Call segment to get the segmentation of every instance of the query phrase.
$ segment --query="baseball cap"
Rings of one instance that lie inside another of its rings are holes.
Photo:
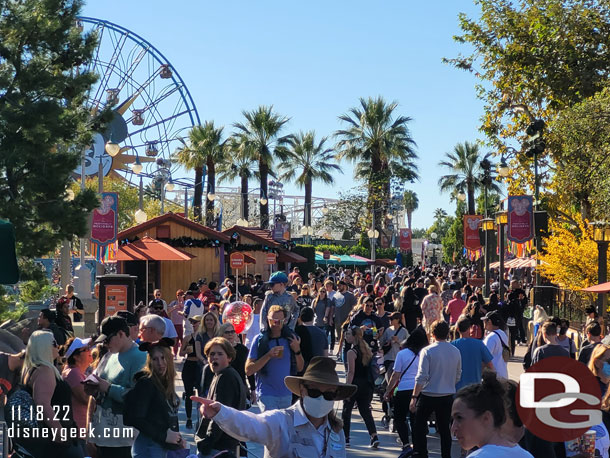
[[[95,340],[95,343],[100,343],[105,341],[108,337],[116,334],[120,331],[122,331],[127,335],[129,335],[129,328],[126,319],[120,316],[111,316],[104,319],[101,324],[101,333],[99,337]]]
[[[69,358],[74,352],[82,348],[87,347],[88,347],[92,339],[91,338],[81,339],[77,337],[74,340],[69,347],[65,354],[65,358]]]
[[[288,279],[287,275],[283,272],[279,271],[272,274],[269,279],[267,283],[272,284],[284,283],[288,283]]]
[[[115,316],[121,317],[125,319],[129,327],[130,326],[136,326],[139,324],[137,319],[135,315],[131,312],[125,310],[121,310],[116,313]]]
[[[503,321],[500,315],[497,311],[490,311],[492,312],[488,312],[485,316],[480,319],[485,320],[490,320],[493,325],[495,326],[499,326],[501,325]]]

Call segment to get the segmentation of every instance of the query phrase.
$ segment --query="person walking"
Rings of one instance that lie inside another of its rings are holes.
[[[346,458],[346,443],[341,421],[335,415],[333,408],[335,402],[344,400],[352,396],[358,390],[355,385],[340,382],[335,368],[336,362],[329,357],[314,357],[302,377],[291,376],[284,378],[284,384],[289,391],[301,398],[288,408],[270,410],[262,414],[255,414],[226,406],[219,402],[194,396],[193,400],[202,403],[200,410],[202,417],[213,421],[225,432],[240,441],[251,441],[263,444],[265,449],[264,458],[279,458],[299,456],[307,456],[323,458]]]
[[[457,328],[460,338],[451,342],[460,352],[462,361],[462,374],[460,379],[456,385],[456,391],[467,385],[481,382],[482,368],[486,367],[492,370],[494,369],[492,361],[493,357],[486,345],[479,339],[473,338],[472,334],[474,326],[470,318],[466,316],[462,316],[457,322]]]
[[[351,346],[347,353],[347,368],[346,383],[357,385],[357,391],[348,399],[344,400],[342,413],[343,427],[345,435],[346,446],[349,447],[350,441],[350,429],[351,417],[354,405],[357,403],[359,413],[364,421],[370,437],[370,448],[378,448],[379,444],[376,428],[371,411],[371,404],[373,396],[374,382],[372,375],[371,369],[369,365],[373,357],[370,347],[364,340],[362,327],[352,326],[346,332],[345,339]]]
[[[414,432],[414,416],[410,414],[409,407],[415,384],[415,378],[417,374],[419,363],[419,354],[422,349],[428,345],[428,339],[424,330],[420,327],[415,329],[409,336],[406,341],[404,348],[398,352],[394,363],[393,372],[384,397],[387,402],[393,397],[393,402],[394,424],[398,433],[404,452],[409,448],[409,437]]]
[[[431,334],[431,326],[433,322],[442,319],[443,303],[441,298],[438,294],[437,288],[434,284],[428,287],[428,295],[425,296],[421,304],[421,308],[423,316],[422,325],[430,337]]]
[[[428,454],[426,433],[428,421],[432,413],[435,413],[436,423],[436,428],[440,435],[441,443],[441,458],[451,458],[451,440],[450,426],[451,406],[455,392],[455,386],[461,377],[461,356],[458,349],[446,341],[449,335],[449,326],[447,322],[439,320],[430,325],[430,330],[436,342],[423,349],[420,353],[418,370],[415,380],[415,385],[410,403],[410,409],[415,415],[415,425],[413,437],[414,452],[418,458],[427,458]]]
[[[186,442],[179,432],[178,423],[178,408],[180,401],[175,392],[174,382],[176,374],[173,362],[173,354],[171,350],[173,343],[172,339],[164,338],[155,343],[145,342],[140,344],[139,350],[147,353],[146,364],[142,371],[135,375],[136,384],[125,396],[124,424],[132,426],[139,431],[132,447],[131,454],[132,458],[166,458],[168,450],[182,449],[186,447]]]
[[[260,329],[265,332],[269,327],[268,318],[268,312],[272,306],[277,305],[283,307],[286,311],[286,324],[294,331],[299,314],[299,308],[294,298],[290,293],[286,291],[286,287],[289,280],[284,272],[279,271],[272,274],[269,279],[268,283],[271,287],[271,290],[266,292],[260,316]]]
[[[247,389],[242,378],[232,365],[236,355],[235,347],[226,339],[222,337],[215,337],[206,344],[204,351],[214,375],[208,392],[207,399],[221,403],[226,406],[239,410],[245,410]],[[213,456],[221,451],[226,450],[234,452],[239,457],[239,441],[222,430],[217,423],[210,419],[203,418],[194,437],[199,453],[199,458],[205,458]]]
[[[498,376],[505,379],[508,379],[508,374],[507,361],[504,360],[503,353],[504,349],[508,348],[508,337],[502,328],[504,328],[504,322],[499,312],[496,311],[487,313],[482,319],[487,334],[483,341],[492,355],[492,362]]]
[[[178,356],[178,353],[183,341],[184,335],[184,318],[183,314],[185,305],[184,302],[184,290],[180,289],[176,293],[176,299],[168,304],[168,308],[167,312],[170,319],[174,326],[177,335],[173,349],[174,357]]]
[[[197,341],[197,336],[195,333],[185,336],[178,355],[185,357],[181,373],[183,383],[185,398],[186,428],[191,430],[192,426],[192,403],[189,398],[194,394],[194,389],[199,387],[199,383],[201,374],[201,368],[204,362],[204,358],[200,342]],[[199,329],[202,318],[200,315],[195,315],[188,318],[192,329]],[[206,315],[212,315],[211,321],[217,323],[216,319],[214,314],[208,312]]]

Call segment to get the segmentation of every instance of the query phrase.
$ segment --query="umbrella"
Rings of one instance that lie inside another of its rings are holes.
[[[158,240],[145,236],[143,238],[128,244],[120,246],[118,252],[116,259],[118,261],[146,261],[146,298],[148,298],[148,261],[189,261],[196,256],[178,249]]]
[[[585,288],[581,290],[587,292],[600,293],[606,293],[610,292],[610,282],[607,282],[603,283],[586,288]]]

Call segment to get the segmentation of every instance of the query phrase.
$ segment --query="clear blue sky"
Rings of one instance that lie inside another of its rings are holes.
[[[268,0],[251,1],[225,1],[89,0],[83,10],[83,15],[109,20],[137,33],[157,47],[179,72],[191,92],[202,120],[212,120],[230,130],[232,123],[242,120],[241,110],[250,110],[261,104],[272,104],[279,113],[292,117],[286,132],[314,129],[318,136],[330,136],[341,126],[338,116],[357,104],[359,97],[382,95],[387,101],[396,100],[399,104],[398,113],[413,118],[410,127],[419,155],[420,181],[407,186],[419,195],[420,205],[413,219],[414,228],[432,225],[434,209],[441,207],[453,215],[454,209],[447,195],[438,191],[437,180],[443,173],[438,164],[445,152],[451,151],[456,143],[481,138],[478,128],[483,104],[476,99],[473,76],[443,64],[441,58],[454,56],[467,49],[453,42],[452,36],[459,33],[457,14],[462,11],[472,17],[478,15],[478,9],[469,0],[443,0],[435,2],[417,2],[405,0],[390,0],[379,2],[356,0],[309,1],[305,2]],[[339,191],[353,188],[352,165],[343,162],[344,174],[338,176],[333,187],[314,184],[314,196],[335,197]],[[290,195],[304,192],[289,184],[286,190]]]

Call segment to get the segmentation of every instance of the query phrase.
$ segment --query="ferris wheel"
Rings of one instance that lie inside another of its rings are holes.
[[[80,17],[76,25],[82,33],[95,32],[99,40],[91,61],[78,70],[96,73],[99,79],[88,93],[88,104],[93,114],[109,106],[113,109],[114,116],[104,132],[95,133],[93,143],[85,152],[85,176],[98,175],[101,168],[103,175],[124,179],[132,183],[138,174],[157,180],[167,180],[178,166],[171,163],[171,153],[181,145],[180,139],[186,136],[190,128],[200,124],[199,116],[189,90],[173,65],[149,42],[132,31],[108,21],[89,17]],[[75,172],[80,175],[82,170],[80,166]]]

